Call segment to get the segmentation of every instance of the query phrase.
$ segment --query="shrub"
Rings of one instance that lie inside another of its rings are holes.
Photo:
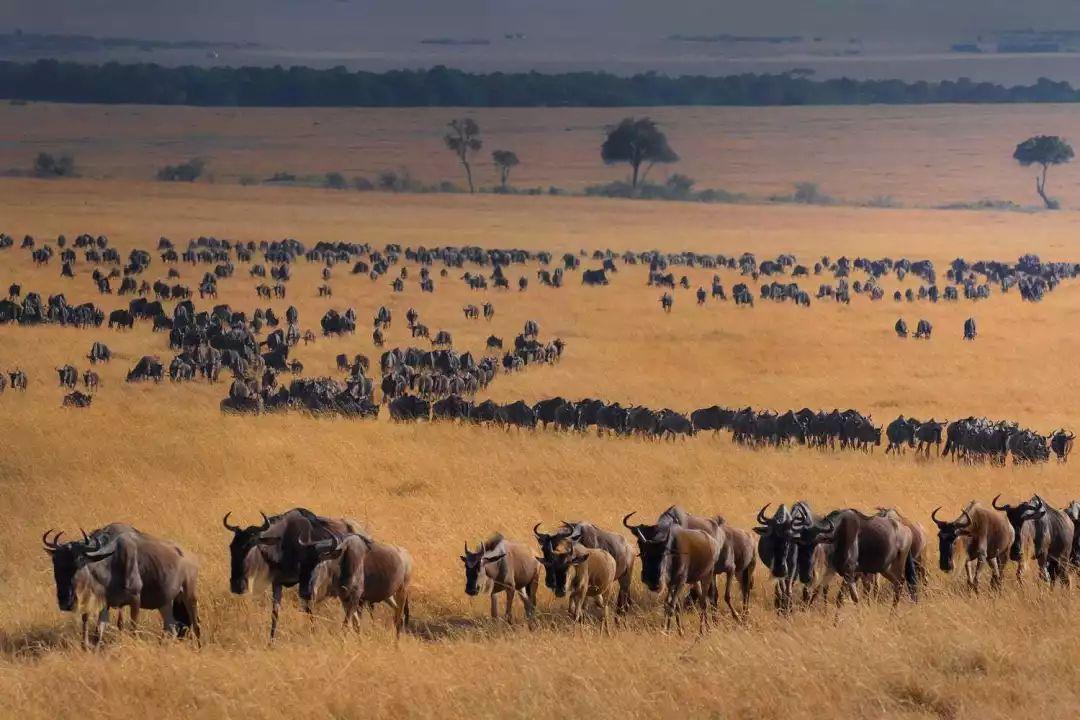
[[[241,186],[252,186],[258,184],[258,180],[254,177],[250,175],[244,175],[239,178],[239,182]]]
[[[297,181],[297,176],[292,173],[284,171],[275,173],[264,181],[268,183],[293,183]]]
[[[684,174],[678,173],[674,173],[668,177],[665,186],[668,192],[672,197],[679,198],[684,198],[691,195],[695,180]]]
[[[157,179],[161,181],[174,182],[194,182],[203,172],[205,165],[203,160],[197,158],[177,165],[168,165],[161,168],[157,174]]]
[[[342,190],[347,189],[348,184],[344,176],[338,172],[329,172],[325,174],[323,181],[323,186],[329,189]]]
[[[832,198],[822,192],[816,183],[812,182],[799,182],[795,184],[795,191],[791,199],[796,203],[813,204],[829,204],[833,202]]]
[[[73,158],[69,155],[64,155],[57,157],[49,153],[42,152],[37,155],[34,162],[33,171],[34,175],[41,177],[71,177],[75,175],[75,167]]]
[[[368,178],[361,176],[353,177],[353,186],[357,191],[366,192],[372,191],[375,189],[375,185]]]

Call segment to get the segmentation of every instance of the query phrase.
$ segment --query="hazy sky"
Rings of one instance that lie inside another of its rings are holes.
[[[927,36],[968,36],[1001,28],[1080,28],[1080,3],[1075,0],[512,0],[0,0],[0,28],[44,32],[73,32],[115,36],[256,41],[311,47],[324,43],[336,45],[365,36],[407,37],[441,35],[458,37],[511,32],[573,36],[602,33],[650,36],[675,32],[711,33],[724,32],[790,34],[854,34],[887,39],[915,39]]]

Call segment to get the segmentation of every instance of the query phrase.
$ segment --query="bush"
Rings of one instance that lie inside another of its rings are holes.
[[[795,184],[795,191],[792,197],[793,201],[797,203],[810,204],[829,204],[833,202],[832,198],[822,192],[816,183],[812,182],[799,182]]]
[[[158,170],[157,179],[161,181],[174,182],[193,182],[202,175],[205,165],[203,160],[197,158],[177,165],[168,165]]]
[[[366,192],[375,190],[375,185],[367,178],[362,176],[353,177],[353,186],[357,191]]]
[[[672,197],[679,198],[685,198],[691,195],[695,180],[684,174],[678,173],[674,173],[668,177],[665,186],[668,192]]]
[[[426,188],[420,183],[412,178],[408,170],[403,168],[399,171],[387,170],[379,173],[376,180],[376,185],[379,190],[390,192],[421,192],[430,191],[430,189]]]
[[[618,198],[629,198],[635,196],[635,190],[629,182],[621,181],[616,181],[605,184],[586,186],[585,191],[586,196]],[[642,185],[640,189],[644,191],[646,185]]]
[[[886,195],[879,196],[875,196],[864,203],[865,207],[878,208],[897,208],[902,207],[900,203],[890,196]]]
[[[295,174],[288,172],[283,171],[275,173],[264,181],[268,183],[293,183],[297,181],[297,177]]]
[[[73,158],[69,155],[64,155],[57,157],[49,153],[42,152],[37,155],[34,162],[33,173],[38,177],[71,177],[75,176],[75,168]]]
[[[1014,202],[1007,200],[983,199],[978,201],[968,202],[961,201],[937,206],[937,209],[952,210],[991,210],[1014,211],[1026,210],[1026,208]]]
[[[348,184],[344,176],[338,172],[329,172],[325,174],[323,181],[323,186],[329,189],[342,190],[347,189]]]
[[[239,184],[242,186],[252,186],[258,184],[258,180],[254,177],[250,175],[244,175],[239,178]]]

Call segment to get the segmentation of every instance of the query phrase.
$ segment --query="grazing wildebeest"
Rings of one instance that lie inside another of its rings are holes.
[[[966,340],[972,340],[976,339],[977,335],[976,323],[974,318],[969,318],[964,322],[963,331],[963,338]]]
[[[123,328],[132,329],[134,325],[134,315],[128,310],[119,309],[111,312],[108,318],[108,327],[111,328],[115,325],[121,329]]]
[[[628,609],[630,601],[629,590],[632,578],[634,555],[630,544],[620,534],[604,530],[586,522],[565,522],[554,534],[539,533],[539,522],[534,528],[534,533],[543,554],[546,571],[545,584],[558,597],[562,597],[566,591],[568,564],[562,560],[568,560],[570,556],[566,554],[576,542],[587,548],[606,550],[615,560],[616,565],[615,580],[620,584],[616,603],[616,613],[623,613]],[[562,554],[556,558],[556,552]]]
[[[393,399],[389,403],[390,416],[392,420],[401,422],[405,421],[426,420],[430,419],[430,403],[422,398],[412,395],[403,395]]]
[[[95,364],[99,362],[109,362],[111,359],[111,351],[106,345],[100,342],[94,342],[87,357],[92,364]]]
[[[917,339],[930,339],[932,334],[932,326],[930,322],[924,319],[920,319],[917,325],[917,329],[914,336]]]
[[[62,532],[50,537],[51,529],[42,536],[43,547],[52,557],[58,604],[61,611],[70,612],[78,608],[82,616],[83,646],[89,647],[89,615],[92,610],[98,609],[97,644],[101,644],[110,609],[128,607],[133,628],[137,625],[140,609],[154,609],[160,611],[166,632],[183,637],[189,630],[198,641],[200,634],[197,595],[197,564],[175,543],[150,536],[126,524],[114,523],[94,531],[79,541],[59,542]]]
[[[270,518],[262,512],[263,524],[244,528],[229,524],[230,512],[223,517],[223,526],[234,534],[229,547],[231,564],[230,583],[231,593],[245,595],[255,581],[269,581],[272,588],[271,639],[275,638],[283,590],[300,583],[300,565],[304,554],[301,542],[317,542],[354,532],[358,529],[352,522],[344,519],[321,517],[304,508],[295,508]]]
[[[96,390],[100,383],[100,377],[95,371],[87,370],[83,374],[83,382],[87,390]]]
[[[1024,566],[1022,551],[1024,538],[1028,536],[1024,526],[1029,528],[1040,576],[1052,585],[1059,580],[1065,585],[1069,585],[1068,569],[1073,546],[1074,526],[1072,520],[1064,511],[1051,507],[1037,494],[1031,498],[1016,505],[1005,504],[998,505],[1000,494],[991,502],[994,509],[1004,513],[1013,529],[1014,537],[1009,552],[1009,559],[1017,563],[1017,580],[1022,583]]]
[[[914,559],[911,555],[912,531],[893,512],[883,515],[867,516],[854,509],[835,510],[803,531],[800,543],[810,548],[822,543],[832,545],[826,556],[826,569],[822,584],[827,584],[832,576],[838,576],[842,583],[837,599],[838,606],[842,604],[846,593],[857,604],[859,597],[856,582],[860,575],[881,574],[894,585],[893,605],[898,604],[905,585],[913,600],[917,599],[918,579]]]
[[[143,356],[137,363],[133,369],[129,371],[126,378],[127,382],[133,382],[150,379],[159,382],[163,379],[164,373],[164,366],[158,357],[154,356]]]
[[[461,559],[464,565],[466,578],[465,593],[474,597],[490,587],[490,612],[493,619],[498,616],[498,594],[505,593],[506,601],[505,618],[508,623],[513,623],[512,608],[515,596],[521,598],[527,618],[532,619],[534,612],[541,565],[526,544],[504,539],[501,534],[495,534],[480,544],[476,551],[470,551],[467,541]]]
[[[305,609],[309,614],[322,597],[334,596],[340,600],[344,613],[344,626],[359,629],[361,610],[382,602],[392,608],[395,634],[399,638],[403,627],[409,622],[412,559],[407,550],[398,546],[378,542],[358,531],[351,531],[343,537],[333,533],[331,538],[311,542],[300,539],[299,593]]]
[[[962,509],[960,517],[953,521],[942,521],[937,518],[940,506],[933,511],[931,517],[938,528],[940,569],[948,574],[953,571],[955,545],[960,538],[965,538],[964,547],[966,552],[965,569],[968,584],[977,594],[979,590],[979,574],[984,564],[989,567],[991,574],[991,589],[1001,588],[1004,567],[1016,534],[1005,516],[982,506],[974,500]]]
[[[503,347],[503,343],[502,339],[496,336],[492,335],[487,338],[486,345],[486,349],[491,350],[499,349],[500,351]]]
[[[20,390],[24,391],[27,389],[28,381],[26,373],[21,369],[17,369],[9,372],[10,385],[13,390]]]
[[[902,338],[906,338],[908,335],[908,328],[905,321],[901,318],[895,322],[894,329],[898,337]]]
[[[665,292],[660,299],[660,303],[662,308],[664,312],[670,312],[672,308],[673,304],[673,296],[669,293]]]

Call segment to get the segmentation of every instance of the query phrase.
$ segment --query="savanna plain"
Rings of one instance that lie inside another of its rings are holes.
[[[22,367],[31,378],[27,392],[0,394],[0,716],[25,718],[216,717],[732,717],[1072,717],[1078,699],[1079,592],[1007,579],[1002,593],[973,596],[959,577],[938,571],[936,540],[929,549],[930,580],[918,603],[877,601],[775,615],[768,577],[759,567],[749,618],[738,624],[724,617],[704,636],[664,634],[662,608],[635,580],[635,607],[609,638],[592,622],[578,629],[543,586],[536,629],[489,620],[486,599],[464,594],[461,548],[495,531],[530,543],[532,525],[584,518],[614,530],[629,510],[651,518],[674,502],[748,530],[762,504],[806,499],[816,508],[894,506],[932,530],[929,513],[940,504],[953,517],[969,499],[1026,498],[1036,491],[1060,507],[1080,494],[1071,465],[965,466],[944,460],[793,448],[750,450],[708,433],[675,442],[428,423],[405,424],[286,415],[226,417],[217,408],[228,384],[125,384],[124,374],[144,353],[170,357],[166,338],[141,322],[132,332],[0,325],[0,370]],[[326,309],[357,309],[357,335],[320,339],[295,351],[309,376],[335,375],[337,353],[376,355],[368,321],[381,304],[394,311],[387,346],[410,345],[403,314],[413,306],[430,328],[451,330],[457,347],[482,354],[489,333],[512,339],[528,318],[567,343],[562,362],[497,377],[484,394],[498,401],[595,397],[687,411],[714,404],[768,408],[858,408],[883,425],[900,413],[941,420],[973,415],[1012,419],[1040,431],[1077,426],[1080,286],[1068,281],[1037,304],[1021,302],[1016,291],[974,303],[893,303],[892,291],[918,285],[886,278],[886,300],[816,301],[807,309],[760,300],[752,310],[692,298],[714,271],[675,268],[691,280],[665,315],[642,267],[621,266],[608,287],[583,287],[573,272],[558,291],[538,285],[533,264],[509,268],[512,291],[471,292],[454,271],[422,295],[413,275],[402,294],[338,265],[331,298],[317,298],[318,266],[300,261],[276,312],[295,304],[302,328],[315,328]],[[104,234],[124,252],[208,234],[245,242],[295,237],[310,246],[319,240],[540,249],[556,252],[603,249],[755,253],[760,261],[787,251],[809,265],[824,255],[932,259],[941,275],[952,258],[1013,260],[1029,251],[1049,260],[1079,261],[1080,214],[706,204],[573,198],[379,194],[205,183],[179,186],[121,179],[0,180],[0,231],[52,240],[57,234]],[[229,594],[226,512],[246,522],[299,505],[364,522],[375,537],[408,548],[415,562],[411,628],[396,643],[384,607],[356,633],[342,631],[338,605],[326,602],[311,623],[288,593],[277,642],[268,644],[269,599],[265,589],[243,598]],[[110,633],[100,651],[82,651],[75,617],[59,613],[41,533],[52,526],[73,533],[118,519],[179,543],[199,558],[203,645],[162,639],[156,613],[145,613],[137,635]],[[18,248],[0,251],[0,283],[114,309],[129,299],[98,295],[82,260],[73,279],[60,278],[58,261],[40,269]],[[940,168],[898,168],[895,195],[977,197],[994,178],[973,171],[970,180],[942,155]],[[92,341],[105,341],[116,354],[89,409],[63,409],[54,368],[70,361],[82,371]],[[884,134],[880,147],[896,148],[870,110],[846,110],[842,121],[791,124],[787,132],[805,148],[849,127]],[[249,312],[260,305],[245,267],[221,283],[219,301]],[[973,152],[973,165],[1029,178],[1005,162],[1012,145],[989,141]],[[936,335],[928,342],[897,339],[891,328],[898,316],[932,321]],[[3,109],[6,138],[34,137],[42,127],[17,122]],[[492,301],[494,320],[464,320],[461,305]],[[120,147],[112,161],[128,167],[140,163],[138,144]],[[877,172],[896,154],[843,159]],[[963,342],[960,325],[971,315],[980,323],[978,341]],[[205,268],[180,265],[181,281],[194,287]],[[805,179],[806,154],[792,159],[791,181]],[[769,144],[746,124],[743,142]],[[156,254],[147,279],[165,276]],[[783,177],[781,158],[770,155],[771,173]],[[519,273],[533,280],[526,292],[516,292]],[[722,155],[696,159],[724,166]],[[1017,125],[1017,107],[1001,121]],[[1066,167],[1056,180],[1073,186]]]

